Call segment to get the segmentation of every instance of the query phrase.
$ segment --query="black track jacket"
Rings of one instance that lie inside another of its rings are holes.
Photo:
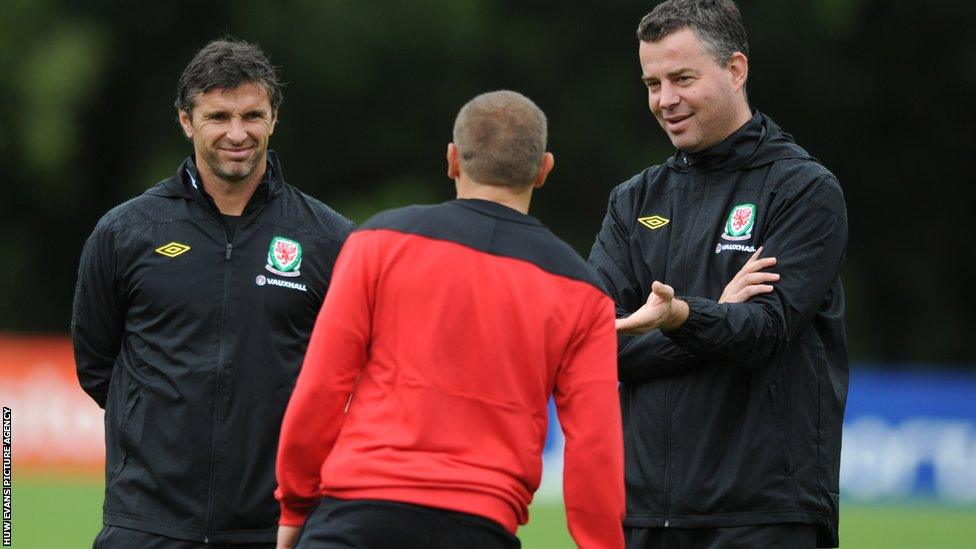
[[[771,120],[758,112],[746,125],[714,148],[694,155],[678,152],[663,165],[651,167],[613,190],[606,217],[590,256],[617,304],[620,317],[638,308],[647,298],[654,279],[669,284],[689,304],[690,316],[680,329],[621,339],[618,359],[626,457],[627,527],[705,528],[789,522],[816,523],[821,547],[837,545],[839,465],[842,423],[848,380],[843,294],[839,275],[848,233],[845,202],[837,180]],[[770,271],[782,275],[772,293],[754,297],[744,304],[717,304],[724,288],[758,246],[779,261]]]
[[[276,155],[268,153],[268,172],[231,233],[211,199],[193,184],[200,179],[190,157],[175,175],[104,215],[83,249],[71,323],[80,385],[105,410],[106,472],[104,523],[196,542],[274,542],[279,508],[272,494],[275,486],[274,463],[281,420],[296,379],[316,315],[325,296],[335,259],[353,224],[318,201],[285,184]]]

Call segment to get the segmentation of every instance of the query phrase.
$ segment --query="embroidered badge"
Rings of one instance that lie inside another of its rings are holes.
[[[750,238],[755,219],[755,205],[750,203],[735,205],[729,214],[727,222],[725,226],[725,232],[720,236],[726,240],[737,241],[746,240]]]
[[[176,257],[190,250],[190,246],[173,241],[155,249],[155,252],[167,257],[172,258]]]
[[[653,215],[655,216],[643,217],[638,218],[638,222],[647,227],[653,230],[660,228],[668,224],[670,221],[669,219],[662,217],[658,215]]]
[[[295,277],[300,275],[299,269],[302,261],[302,246],[297,242],[281,236],[275,236],[271,241],[268,252],[266,269],[275,274],[288,277]]]

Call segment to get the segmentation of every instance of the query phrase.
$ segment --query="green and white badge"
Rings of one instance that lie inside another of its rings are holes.
[[[302,246],[296,241],[280,236],[275,236],[271,241],[268,252],[266,269],[275,274],[288,277],[295,277],[300,275],[299,269],[302,261]]]
[[[750,203],[745,203],[734,206],[729,214],[727,222],[725,226],[725,232],[721,235],[723,239],[733,241],[739,241],[751,238],[751,231],[753,227],[755,219],[755,205]]]

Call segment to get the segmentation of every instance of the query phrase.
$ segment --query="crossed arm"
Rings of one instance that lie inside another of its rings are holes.
[[[681,327],[688,318],[689,310],[686,302],[676,298],[672,287],[660,282],[654,281],[647,302],[632,314],[616,320],[616,329],[619,334],[632,335],[642,335],[657,329],[666,330],[674,330]],[[776,257],[759,258],[764,248],[760,247],[750,258],[724,289],[718,303],[744,303],[754,296],[771,292],[773,288],[772,284],[779,279],[779,274],[763,271],[776,264]]]
[[[782,186],[769,213],[768,229],[763,236],[763,251],[752,257],[726,288],[719,300],[691,296],[675,299],[673,289],[660,282],[654,282],[646,301],[631,262],[631,225],[626,221],[630,214],[620,210],[613,197],[608,213],[590,258],[600,273],[618,305],[619,329],[618,375],[621,382],[636,382],[683,373],[716,361],[748,368],[765,364],[769,357],[779,352],[811,320],[826,298],[835,290],[847,240],[847,217],[841,188],[828,172],[811,179],[795,179]],[[766,271],[775,264],[778,277]],[[762,258],[762,252],[774,257]]]
[[[653,327],[653,319],[645,319],[644,314],[657,315],[653,310],[648,310],[661,297],[652,292],[648,298],[652,305],[644,304],[635,313],[618,306],[618,378],[624,382],[639,382],[659,377],[679,374],[706,364],[705,359],[680,347],[660,330]],[[764,249],[760,248],[746,263],[725,288],[718,303],[743,303],[752,298],[772,291],[772,284],[780,278],[778,274],[763,271],[775,265],[776,259],[772,257],[759,258]],[[679,318],[659,319],[670,325],[681,325],[688,313],[685,300],[676,300],[671,312],[680,314]],[[674,290],[662,283],[657,289],[674,300]]]

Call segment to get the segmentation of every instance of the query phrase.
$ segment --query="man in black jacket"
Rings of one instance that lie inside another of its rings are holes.
[[[103,216],[82,251],[71,326],[81,387],[106,411],[106,487],[102,530],[94,547],[187,548],[232,543],[236,547],[274,547],[278,509],[274,496],[274,461],[280,424],[339,250],[353,223],[286,183],[276,155],[267,149],[282,99],[279,77],[264,53],[254,45],[235,41],[215,41],[202,48],[180,78],[177,103],[180,124],[195,149],[174,175]]]
[[[682,547],[805,547],[837,545],[839,460],[842,422],[848,380],[843,295],[839,275],[847,239],[846,207],[837,179],[766,116],[750,110],[745,91],[748,70],[746,36],[737,7],[729,0],[670,0],[655,7],[639,24],[639,57],[651,111],[678,150],[665,164],[650,167],[613,190],[607,214],[590,256],[617,303],[622,414],[625,433],[627,508],[625,532],[629,547],[655,547],[675,543]],[[776,257],[776,273],[753,269],[738,279],[755,290],[747,300],[729,300],[722,294],[723,286],[751,257]]]

